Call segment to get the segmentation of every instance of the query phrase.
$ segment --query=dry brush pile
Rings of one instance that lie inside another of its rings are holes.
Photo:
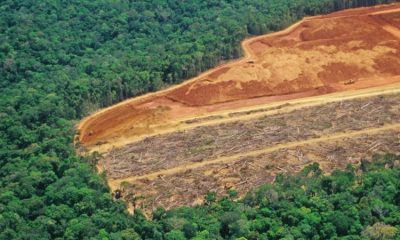
[[[142,208],[148,212],[159,206],[167,208],[201,203],[209,190],[215,192],[220,196],[226,194],[229,189],[235,189],[240,195],[246,193],[249,189],[267,182],[272,182],[279,173],[298,172],[307,164],[317,161],[326,172],[339,168],[343,168],[348,164],[359,164],[362,159],[369,159],[374,153],[385,152],[400,153],[400,130],[397,126],[400,122],[400,95],[378,96],[332,103],[286,112],[268,115],[244,121],[239,121],[207,126],[203,126],[188,130],[150,137],[110,152],[101,159],[110,179],[118,183],[115,187],[122,188],[124,197],[132,206]],[[164,171],[172,169],[180,169],[171,173]],[[131,181],[128,177],[140,177]]]
[[[395,131],[384,131],[378,134],[366,135],[313,144],[290,148],[285,148],[269,153],[252,156],[243,157],[229,163],[221,163],[213,164],[172,175],[160,176],[155,179],[141,179],[126,185],[126,192],[133,192],[144,197],[144,201],[140,202],[142,208],[147,209],[153,209],[159,206],[170,208],[185,205],[191,205],[202,202],[204,196],[210,191],[216,192],[219,196],[226,195],[229,189],[235,189],[240,196],[244,194],[254,187],[273,181],[279,173],[299,172],[304,166],[313,162],[318,162],[324,171],[329,172],[335,169],[345,168],[349,163],[354,164],[358,164],[363,160],[371,160],[374,153],[382,153],[387,152],[400,153],[400,130]]]

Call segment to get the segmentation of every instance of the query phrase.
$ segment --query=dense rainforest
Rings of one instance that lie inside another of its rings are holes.
[[[169,211],[157,210],[149,221],[138,210],[133,216],[127,213],[125,204],[112,198],[103,176],[96,175],[93,158],[76,156],[73,144],[74,124],[78,119],[97,109],[146,92],[154,91],[184,80],[221,62],[241,56],[240,41],[249,36],[279,30],[307,15],[321,14],[347,8],[394,2],[394,0],[193,0],[154,0],[148,1],[114,0],[2,0],[0,4],[0,239],[247,239],[326,239],[343,237],[347,239],[389,239],[399,237],[400,221],[400,175],[398,156],[377,156],[375,163],[364,162],[360,169],[349,168],[345,171],[337,171],[325,177],[316,165],[312,165],[296,176],[280,176],[274,185],[267,185],[251,192],[242,199],[237,199],[234,191],[229,192],[230,197],[215,199],[214,193],[208,193],[206,205],[191,208],[185,207]]]

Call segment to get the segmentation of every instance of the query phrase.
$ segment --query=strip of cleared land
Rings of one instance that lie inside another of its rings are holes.
[[[100,151],[102,155],[98,168],[107,172],[108,181],[112,190],[121,189],[123,198],[130,203],[131,209],[139,207],[147,211],[159,206],[171,207],[201,203],[205,194],[210,190],[222,195],[229,189],[235,189],[241,194],[258,185],[272,181],[280,173],[295,172],[313,162],[318,162],[326,172],[345,167],[348,163],[359,164],[361,160],[379,152],[400,152],[400,4],[371,8],[364,8],[339,12],[323,16],[307,18],[280,32],[245,40],[242,44],[245,54],[244,58],[228,63],[206,72],[182,84],[159,92],[136,98],[103,110],[83,120],[80,124],[77,140],[87,152]]]
[[[133,181],[118,182],[119,187],[122,186],[125,192],[132,192],[139,196],[144,196],[143,200],[136,202],[138,207],[145,209],[152,209],[159,206],[170,208],[183,205],[192,205],[201,203],[208,191],[213,191],[220,195],[225,195],[229,189],[235,189],[241,196],[254,187],[274,180],[277,175],[300,171],[305,166],[317,161],[325,172],[330,172],[335,169],[345,168],[349,164],[360,164],[361,160],[371,161],[372,154],[388,152],[400,154],[400,128],[398,124],[392,128],[373,129],[366,131],[362,131],[347,135],[343,134],[336,137],[324,139],[330,141],[306,141],[297,145],[293,144],[284,147],[280,147],[263,153],[240,157],[228,162],[217,162],[179,172],[169,175],[160,175],[155,178],[144,178]]]
[[[344,11],[323,16],[307,18],[280,32],[245,40],[242,45],[245,53],[245,58],[228,63],[206,72],[182,84],[163,91],[130,100],[101,111],[82,121],[79,125],[80,134],[77,138],[87,149],[106,151],[113,146],[121,146],[139,138],[176,129],[179,122],[201,117],[206,118],[220,111],[237,111],[242,108],[255,107],[276,102],[350,90],[363,89],[391,84],[400,82],[400,55],[399,26],[400,4]]]
[[[238,190],[241,195],[254,186],[272,181],[278,173],[298,171],[307,164],[318,161],[327,173],[333,169],[345,167],[348,163],[357,164],[361,159],[382,151],[399,153],[400,119],[400,94],[391,94],[329,103],[292,111],[263,116],[245,121],[238,121],[198,127],[193,129],[151,137],[127,146],[113,150],[102,159],[101,163],[108,173],[110,186],[114,189],[124,189],[125,194],[133,193],[137,196],[144,196],[144,200],[136,202],[146,209],[150,209],[154,206],[172,207],[184,204],[190,205],[200,203],[207,191],[215,191],[220,195],[232,188]]]
[[[152,172],[176,167],[189,163],[206,161],[210,159],[258,150],[280,144],[318,138],[335,133],[347,131],[355,131],[400,122],[400,97],[398,95],[384,97],[380,96],[349,101],[331,103],[319,106],[305,108],[286,113],[266,116],[251,120],[226,123],[215,125],[198,127],[191,130],[176,132],[147,138],[141,141],[110,151],[103,160],[104,168],[108,170],[110,178],[119,178],[145,175]]]

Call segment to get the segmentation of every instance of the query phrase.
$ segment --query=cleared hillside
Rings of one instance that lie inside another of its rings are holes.
[[[366,88],[399,82],[400,68],[400,44],[398,24],[399,5],[350,10],[319,17],[307,18],[283,31],[246,40],[242,44],[245,54],[244,58],[221,66],[206,72],[195,78],[170,89],[130,100],[101,111],[82,121],[79,126],[79,141],[88,148],[95,148],[101,145],[108,148],[121,141],[125,143],[127,139],[133,140],[137,137],[153,134],[168,128],[174,128],[177,120],[209,115],[217,111],[239,109],[245,107],[267,104],[273,102],[325,94],[334,92]]]
[[[81,144],[83,152],[99,151],[102,155],[98,165],[98,170],[107,172],[108,182],[113,191],[122,189],[122,196],[130,205],[130,210],[140,208],[149,213],[157,207],[171,208],[182,205],[193,205],[202,203],[207,192],[216,192],[220,197],[233,189],[241,195],[256,186],[273,181],[278,174],[297,172],[311,162],[318,162],[323,170],[329,173],[336,168],[343,168],[348,164],[359,164],[361,160],[383,152],[399,153],[400,115],[400,48],[399,27],[400,5],[385,6],[344,11],[324,16],[307,18],[283,31],[246,40],[242,44],[245,54],[244,58],[220,66],[182,84],[166,90],[133,99],[103,110],[83,120],[80,124],[77,139]]]
[[[338,168],[344,168],[348,163],[359,164],[362,159],[368,159],[375,154],[387,152],[400,153],[399,137],[400,131],[400,94],[391,95],[379,96],[329,103],[319,106],[303,108],[285,113],[268,114],[249,120],[217,124],[151,137],[113,150],[106,154],[100,163],[101,168],[107,170],[110,185],[113,190],[124,188],[125,194],[131,193],[144,197],[141,207],[148,209],[160,206],[170,208],[182,205],[191,205],[201,203],[208,190],[223,195],[230,189],[235,189],[240,194],[244,194],[251,188],[273,180],[277,174],[300,171],[307,164],[318,162],[324,171],[329,172]]]

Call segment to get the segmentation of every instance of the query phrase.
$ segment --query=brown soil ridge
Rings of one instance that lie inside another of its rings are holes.
[[[102,110],[82,120],[78,125],[79,135],[77,140],[90,149],[102,145],[112,145],[119,142],[125,143],[127,138],[152,135],[167,128],[175,129],[177,120],[208,116],[218,111],[225,111],[264,104],[296,98],[302,98],[339,91],[362,89],[377,86],[382,86],[398,82],[400,58],[399,30],[395,24],[400,8],[399,4],[343,11],[323,16],[307,18],[282,31],[244,40],[242,44],[245,57],[217,67],[181,84],[159,92],[132,99]],[[385,16],[384,25],[379,16]]]

